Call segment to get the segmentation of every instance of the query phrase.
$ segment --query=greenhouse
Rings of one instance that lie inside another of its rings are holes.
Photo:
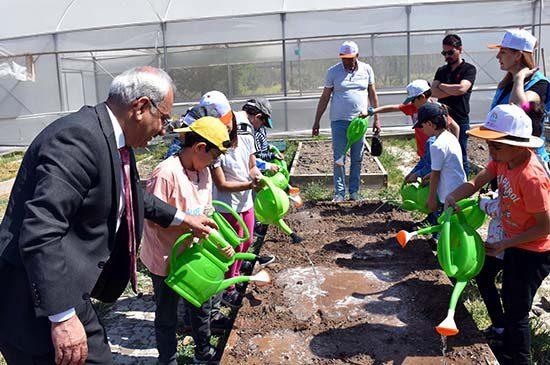
[[[436,69],[443,64],[440,49],[441,40],[447,32],[460,33],[464,44],[464,58],[479,69],[471,104],[473,122],[479,122],[484,118],[496,84],[502,77],[494,51],[486,48],[487,43],[499,43],[504,29],[521,26],[533,32],[541,44],[536,55],[545,71],[546,32],[550,29],[550,12],[541,1],[497,1],[404,1],[358,0],[329,1],[279,0],[222,2],[209,0],[200,1],[144,0],[129,1],[21,0],[16,3],[2,2],[3,26],[0,35],[0,64],[7,70],[0,79],[0,124],[4,131],[0,137],[0,145],[27,145],[41,129],[60,115],[105,100],[111,80],[124,70],[137,65],[151,65],[165,69],[174,79],[178,88],[174,113],[180,115],[205,92],[213,89],[223,91],[232,102],[238,104],[252,96],[267,96],[274,107],[275,132],[309,133],[327,67],[338,62],[337,48],[345,40],[354,40],[360,47],[360,59],[371,64],[376,74],[376,85],[382,105],[401,101],[404,97],[404,86],[413,79],[424,78],[431,81]],[[392,114],[381,118],[383,126],[406,125],[406,116]],[[321,128],[328,128],[328,119],[325,115]]]

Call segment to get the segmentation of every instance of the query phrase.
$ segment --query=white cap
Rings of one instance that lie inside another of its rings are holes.
[[[537,137],[532,136],[532,122],[528,115],[519,106],[512,104],[503,104],[497,106],[490,111],[485,122],[482,127],[475,128],[466,132],[470,135],[480,138],[511,145],[524,147],[537,148],[543,145],[544,141]]]
[[[225,95],[221,92],[215,90],[206,93],[202,96],[200,100],[199,105],[206,108],[208,116],[219,118],[225,125],[231,124],[232,120],[232,110],[229,102]]]
[[[403,104],[405,104],[409,103],[415,98],[424,93],[425,91],[430,90],[430,86],[426,80],[421,79],[417,79],[408,84],[406,88],[408,96],[407,97],[404,101]]]
[[[339,54],[340,58],[353,58],[357,56],[359,52],[359,50],[358,46],[355,42],[351,41],[347,41],[343,42],[339,49]]]
[[[529,32],[523,29],[510,29],[512,30],[507,30],[502,40],[500,45],[488,45],[488,48],[508,48],[521,51],[529,52],[533,53],[537,41],[536,37]]]

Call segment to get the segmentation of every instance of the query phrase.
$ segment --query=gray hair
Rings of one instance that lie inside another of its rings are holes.
[[[176,88],[171,78],[164,70],[149,66],[141,66],[130,69],[115,77],[110,86],[108,99],[117,105],[128,106],[134,101],[141,97],[148,97],[157,105],[165,99],[171,88],[175,94]]]

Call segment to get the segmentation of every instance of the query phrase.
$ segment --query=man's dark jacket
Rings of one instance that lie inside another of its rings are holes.
[[[110,118],[104,102],[94,107],[85,106],[77,112],[54,121],[37,136],[28,149],[24,157],[9,199],[9,203],[0,230],[0,337],[30,354],[52,352],[49,315],[60,313],[72,307],[78,311],[92,296],[104,301],[115,301],[125,289],[130,276],[127,231],[124,214],[117,234],[116,228],[121,180],[121,163]],[[166,228],[172,221],[177,210],[155,197],[141,190],[133,152],[131,152],[131,174],[136,236],[139,243],[141,237],[144,217]]]

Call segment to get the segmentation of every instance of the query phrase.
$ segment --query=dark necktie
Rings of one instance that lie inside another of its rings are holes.
[[[137,293],[137,269],[136,252],[137,248],[135,234],[134,216],[130,172],[130,152],[127,147],[119,148],[119,151],[121,158],[124,175],[125,212],[128,230],[128,247],[130,255],[130,280],[133,291]]]

